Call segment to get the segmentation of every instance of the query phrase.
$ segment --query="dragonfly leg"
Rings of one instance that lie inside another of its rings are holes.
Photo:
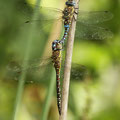
[[[77,9],[78,10],[80,8],[76,7],[78,8],[73,8],[76,10]]]
[[[73,15],[73,19],[76,21],[77,21],[76,17],[74,16],[76,15]]]
[[[78,9],[80,8],[74,8],[75,10],[74,12],[77,16],[78,14]]]
[[[78,8],[74,8],[74,11],[75,15],[73,15],[73,19],[76,21],[77,21],[76,16],[77,14],[78,16]]]

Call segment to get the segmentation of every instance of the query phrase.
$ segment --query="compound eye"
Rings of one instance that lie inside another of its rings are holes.
[[[67,1],[66,4],[68,6],[75,6],[75,1]]]
[[[55,42],[54,44],[53,42],[52,47],[55,48],[56,46]]]

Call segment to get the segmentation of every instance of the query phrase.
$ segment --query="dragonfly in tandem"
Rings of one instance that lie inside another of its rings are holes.
[[[64,25],[65,31],[63,36],[61,40],[55,40],[52,44],[52,62],[54,66],[56,73],[56,79],[57,97],[57,102],[59,113],[60,115],[61,113],[61,98],[60,83],[60,79],[61,61],[61,52],[64,40],[67,38],[67,35],[69,31],[72,19],[74,17],[75,9],[74,7],[75,3],[76,2],[72,1],[68,0],[66,3],[66,6],[64,10],[57,10],[55,11],[55,8],[54,11],[50,7],[49,9],[47,8],[45,9],[49,11],[49,15],[50,13],[50,8],[52,11],[52,12],[57,12],[61,13],[61,15],[60,17],[56,17],[54,18],[60,20],[64,21]],[[80,17],[78,14],[78,23],[82,23],[77,25],[77,26],[79,30],[75,30],[80,32],[77,35],[79,38],[82,37],[82,39],[94,39],[98,40],[103,39],[110,38],[112,35],[111,31],[108,30],[104,28],[93,26],[93,24],[96,24],[100,22],[106,21],[112,18],[112,14],[106,11],[101,11],[103,12],[84,12],[84,14],[83,14],[80,12],[79,11]],[[45,11],[43,7],[42,8],[41,6],[40,11],[43,10]],[[26,23],[30,23],[32,21],[26,21]],[[17,72],[20,72],[19,68],[18,70],[17,68]],[[44,19],[39,19],[41,20],[36,20],[39,21]],[[89,27],[90,29],[90,30],[88,29]],[[81,27],[81,32],[80,30]],[[40,68],[40,65],[39,66]]]
[[[7,69],[6,79],[15,80],[19,80],[19,78],[22,72],[26,71],[28,76],[33,76],[27,79],[26,77],[26,83],[37,83],[41,82],[40,80],[48,79],[47,78],[48,75],[48,78],[51,72],[51,68],[54,66],[56,73],[56,82],[57,100],[57,104],[59,113],[61,116],[61,94],[60,79],[62,79],[64,73],[63,72],[64,64],[62,60],[62,56],[63,42],[62,42],[59,40],[54,40],[52,44],[52,56],[44,59],[44,58],[27,61],[25,62],[28,62],[28,66],[26,67],[25,67],[17,61],[12,61],[8,64]],[[73,65],[72,67],[71,78],[78,80],[84,79],[88,72],[85,66],[77,64],[78,65],[74,64]],[[33,80],[31,79],[32,77],[33,79]],[[46,68],[48,69],[45,69]]]
[[[37,6],[40,13],[40,14],[37,20],[28,20],[25,22],[26,24],[40,22],[44,22],[45,20],[45,24],[42,26],[41,24],[40,28],[41,30],[41,27],[46,27],[48,23],[49,24],[51,23],[55,20],[57,20],[63,22],[64,28],[64,34],[61,40],[63,41],[67,38],[68,34],[71,24],[72,19],[75,18],[75,14],[77,14],[77,18],[76,33],[75,37],[80,39],[87,40],[100,40],[109,39],[113,37],[113,33],[110,30],[99,26],[99,22],[100,23],[110,20],[111,18],[112,20],[113,14],[108,11],[83,11],[79,10],[78,12],[78,8],[75,8],[75,2],[73,0],[69,0],[65,3],[66,5],[67,6],[63,10],[56,8],[45,7],[41,6]],[[31,4],[30,4],[32,6],[36,6]],[[25,5],[27,8],[26,4]]]

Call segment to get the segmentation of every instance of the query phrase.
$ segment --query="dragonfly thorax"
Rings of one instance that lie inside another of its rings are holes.
[[[62,50],[62,42],[58,40],[54,40],[52,43],[52,49],[53,51]]]
[[[74,9],[70,7],[66,7],[63,12],[63,17],[61,18],[65,19],[69,19],[73,16],[74,12]]]

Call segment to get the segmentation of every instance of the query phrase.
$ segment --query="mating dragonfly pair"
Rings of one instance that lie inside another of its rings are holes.
[[[71,24],[72,24],[72,19],[74,19],[74,14],[78,14],[77,16],[77,20],[76,37],[79,38],[80,38],[84,40],[101,40],[105,39],[112,38],[113,35],[112,32],[107,29],[100,27],[94,25],[98,25],[96,24],[106,21],[112,18],[112,14],[110,12],[106,11],[98,11],[88,12],[80,11],[76,12],[77,8],[75,8],[75,3],[73,0],[69,0],[66,2],[66,6],[64,10],[57,9],[47,8],[40,7],[40,11],[44,11],[43,12],[47,11],[48,13],[48,14],[47,18],[43,18],[49,20],[51,20],[51,16],[50,18],[49,15],[50,13],[54,13],[54,18],[53,16],[52,20],[57,19],[63,21],[64,21],[64,34],[61,40],[57,40],[53,41],[52,46],[52,57],[50,58],[54,66],[56,73],[56,79],[57,97],[57,102],[59,114],[61,115],[61,98],[60,81],[61,61],[61,56],[64,42],[67,38]],[[14,71],[16,72],[20,72],[21,71],[17,69],[17,66],[16,66]],[[40,68],[43,65],[41,64],[37,65],[39,66],[35,66]],[[43,21],[43,20],[41,17],[40,19],[36,21]],[[29,68],[25,68],[25,70],[31,69],[31,67],[27,67]],[[31,22],[32,21],[26,21],[27,24]],[[59,13],[59,16],[55,16],[55,15]],[[24,70],[24,68],[21,69]]]
[[[52,55],[53,62],[56,72],[56,81],[57,85],[56,83],[57,87],[56,85],[57,91],[57,102],[59,114],[61,115],[61,98],[60,83],[60,76],[61,60],[61,52],[64,41],[66,40],[69,32],[70,27],[72,23],[72,19],[76,18],[74,16],[74,14],[79,14],[74,10],[78,8],[75,8],[75,2],[73,0],[69,0],[66,2],[66,6],[63,12],[63,16],[62,16],[64,23],[64,30],[65,28],[64,34],[61,40],[57,40],[53,41],[52,46],[52,52],[53,50]],[[94,33],[87,36],[91,36],[91,38],[101,39],[100,35],[102,34],[98,33],[100,34],[96,33]],[[102,29],[100,28],[99,27],[99,32],[106,32],[108,34],[106,34],[105,33],[103,37],[105,38],[105,36],[108,37],[110,33],[109,31],[104,31],[106,30],[102,28]],[[108,11],[104,12],[104,14],[109,12],[106,12]],[[83,36],[85,36],[84,34],[86,33],[84,33]],[[110,15],[109,17],[111,17]],[[103,20],[105,20],[104,18]],[[96,22],[98,22],[97,20]],[[103,31],[101,30],[103,29]],[[94,28],[95,30],[95,27]]]

